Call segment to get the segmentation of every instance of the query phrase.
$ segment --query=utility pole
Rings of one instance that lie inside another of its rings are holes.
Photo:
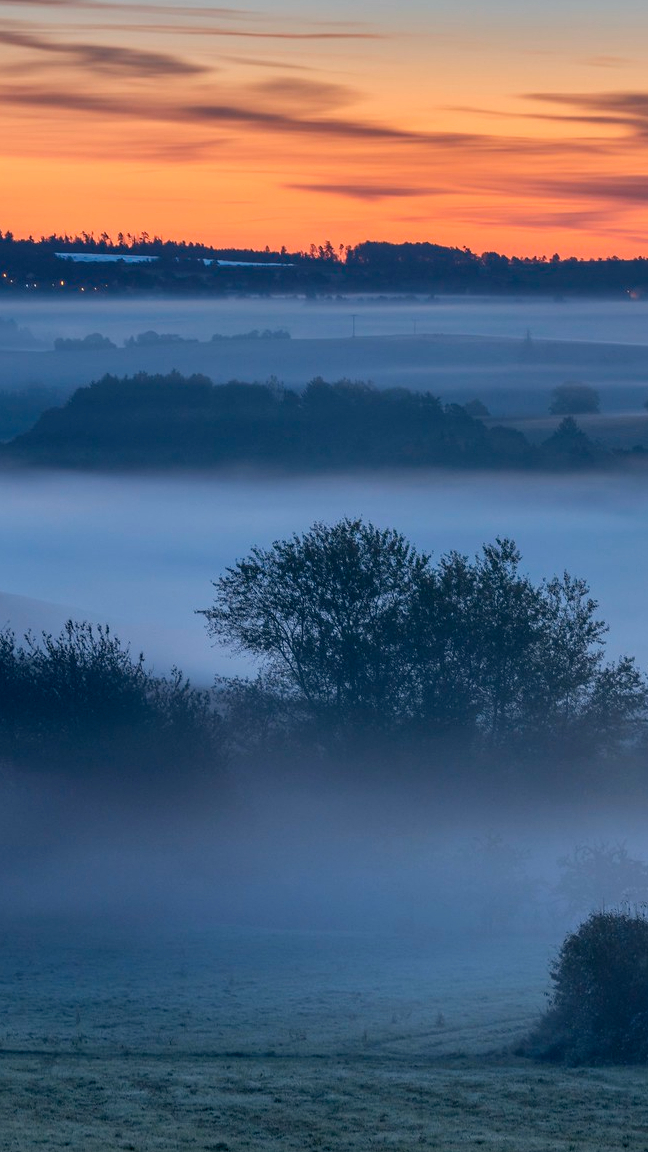
[[[352,314],[352,338],[355,338],[356,334],[356,314]]]

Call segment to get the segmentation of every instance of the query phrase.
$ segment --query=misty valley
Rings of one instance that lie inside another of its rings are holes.
[[[648,1141],[646,978],[634,982],[632,1015],[605,1048],[591,1020],[568,1018],[567,979],[582,947],[632,957],[648,900],[648,620],[645,596],[648,362],[644,302],[366,298],[98,301],[70,304],[17,298],[0,329],[0,534],[4,547],[0,597],[0,860],[0,1148],[281,1150],[462,1149],[644,1152]],[[576,423],[569,451],[542,448],[566,419]],[[214,428],[232,454],[212,463]],[[560,411],[565,394],[590,409]],[[583,942],[582,924],[601,937]]]

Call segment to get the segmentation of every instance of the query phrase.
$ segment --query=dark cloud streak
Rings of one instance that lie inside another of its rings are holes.
[[[127,26],[128,31],[146,33],[167,33],[176,35],[191,36],[251,39],[256,40],[289,41],[371,41],[388,39],[386,35],[374,32],[310,31],[273,31],[261,29],[256,30],[229,28],[224,26],[176,24],[167,23],[129,24]]]
[[[388,198],[413,197],[441,193],[445,190],[440,190],[425,188],[415,188],[399,186],[347,183],[341,184],[333,183],[291,183],[283,186],[289,189],[308,192],[331,194],[369,202]]]
[[[253,85],[251,90],[264,101],[277,102],[281,105],[292,105],[302,112],[307,108],[332,108],[346,105],[357,100],[359,94],[348,86],[290,76],[280,76]]]
[[[42,53],[66,57],[81,67],[113,73],[125,73],[150,76],[193,75],[205,72],[205,68],[172,55],[129,48],[94,44],[52,41],[30,33],[17,31],[0,27],[0,44],[23,48]]]
[[[422,132],[347,116],[303,115],[304,103],[294,85],[284,78],[282,89],[287,97],[290,86],[291,99],[287,99],[288,107],[269,108],[256,91],[254,102],[250,99],[250,90],[239,90],[233,99],[229,90],[225,99],[176,103],[162,90],[158,93],[113,96],[80,89],[5,83],[0,89],[0,98],[5,104],[17,107],[85,113],[105,117],[126,117],[134,120],[167,123],[183,123],[202,128],[241,128],[265,134],[278,134],[315,140],[324,139],[368,145],[390,144],[428,150],[463,153],[472,157],[489,156],[527,157],[544,161],[575,154],[598,155],[605,152],[606,141],[538,139],[522,136],[499,136],[469,132]],[[330,186],[342,187],[333,180]],[[328,95],[336,90],[331,84]]]
[[[555,115],[551,118],[559,120],[599,123],[626,127],[637,136],[643,139],[648,135],[648,93],[633,91],[618,91],[616,92],[584,93],[538,92],[526,94],[526,99],[538,103],[551,104],[577,110],[563,115]],[[543,112],[542,117],[547,119],[547,114]]]
[[[267,20],[267,16],[257,10],[225,7],[218,7],[131,3],[126,0],[42,0],[8,0],[9,5],[14,4],[23,10],[29,8],[64,9],[90,13],[99,12],[120,14],[120,24],[113,27],[138,32],[168,32],[174,34],[231,37],[295,41],[376,40],[386,39],[386,35],[363,26],[357,22],[325,22],[301,21],[302,28],[292,27],[286,30],[261,27],[244,29],[206,22],[206,18],[226,19],[236,22],[254,22],[259,24]],[[151,19],[145,24],[129,22],[125,25],[122,18],[126,13],[131,17],[165,17],[163,24]],[[204,22],[197,26],[187,21],[198,18]],[[175,18],[180,23],[170,23],[168,18]]]
[[[637,175],[632,174],[618,177],[572,178],[560,178],[552,180],[523,181],[523,187],[526,193],[543,197],[550,196],[558,196],[565,199],[599,199],[605,201],[621,201],[630,204],[648,204],[648,175]]]

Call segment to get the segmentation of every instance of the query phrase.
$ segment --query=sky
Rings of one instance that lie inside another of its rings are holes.
[[[355,244],[364,240],[422,241],[521,255],[648,256],[645,213],[648,196],[648,6],[641,0],[424,0],[327,0],[257,0],[254,7],[160,0],[0,0],[0,129],[3,147],[0,229],[19,235],[71,232],[146,233],[236,247],[307,248],[312,243]]]

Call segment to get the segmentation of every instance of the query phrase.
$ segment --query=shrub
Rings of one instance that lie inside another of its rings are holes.
[[[146,668],[141,653],[136,659],[107,626],[69,620],[58,637],[43,632],[39,638],[28,634],[21,646],[8,628],[0,632],[0,757],[15,766],[51,770],[83,775],[150,774],[170,773],[186,778],[188,770],[220,770],[225,760],[223,724],[211,693],[195,689],[176,668],[169,678],[154,677]]]
[[[554,415],[573,415],[589,413],[598,413],[600,409],[600,397],[598,391],[590,386],[577,381],[568,381],[552,389],[549,412]]]
[[[614,910],[593,913],[577,930],[566,937],[550,972],[554,987],[549,1010],[523,1050],[537,1058],[571,1064],[648,1063],[648,921],[644,915],[636,912]]]

